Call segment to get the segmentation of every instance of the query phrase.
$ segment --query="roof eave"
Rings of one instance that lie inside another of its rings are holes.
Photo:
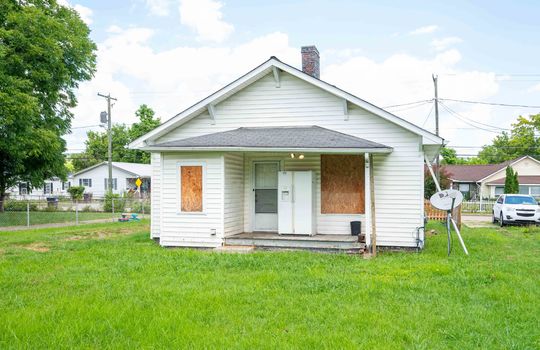
[[[230,146],[222,147],[198,147],[156,146],[148,146],[143,148],[143,150],[150,151],[170,152],[172,151],[207,152],[235,151],[238,152],[284,152],[293,153],[297,152],[308,153],[332,153],[336,154],[341,153],[368,153],[387,154],[393,152],[393,148],[389,147],[381,148],[301,148],[279,147],[228,147]]]

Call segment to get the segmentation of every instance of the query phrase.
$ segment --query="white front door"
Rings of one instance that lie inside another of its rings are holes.
[[[278,231],[278,206],[277,202],[278,196],[278,178],[279,162],[254,162],[254,172],[253,176],[254,190],[254,231]]]

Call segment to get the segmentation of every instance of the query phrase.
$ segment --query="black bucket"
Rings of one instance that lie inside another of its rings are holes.
[[[350,222],[351,228],[351,235],[356,236],[358,236],[361,232],[361,222],[359,221],[352,221]]]

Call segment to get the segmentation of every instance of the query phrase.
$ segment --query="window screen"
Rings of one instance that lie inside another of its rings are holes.
[[[277,189],[255,189],[255,213],[277,213]]]
[[[203,212],[203,166],[180,166],[181,182],[181,211],[186,212]]]
[[[358,214],[365,213],[365,189],[364,184],[365,180],[364,155],[321,155],[321,213],[326,214]]]

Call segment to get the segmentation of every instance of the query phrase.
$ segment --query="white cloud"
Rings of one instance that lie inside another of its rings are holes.
[[[274,32],[235,46],[180,46],[158,52],[152,48],[153,29],[139,27],[125,28],[117,27],[109,28],[107,39],[98,44],[98,69],[94,80],[82,84],[78,92],[79,104],[75,110],[74,126],[97,124],[99,114],[106,106],[105,101],[95,95],[99,92],[111,94],[118,99],[113,109],[113,122],[131,123],[135,121],[134,112],[140,104],[145,103],[152,107],[164,121],[237,78],[273,55],[285,62],[300,67],[300,49],[290,45],[288,34]],[[385,106],[433,98],[432,73],[440,73],[439,87],[440,97],[475,100],[487,100],[498,92],[499,86],[495,74],[478,71],[463,71],[460,67],[462,56],[457,49],[446,50],[427,58],[403,54],[392,55],[381,61],[374,60],[363,49],[351,48],[344,50],[322,50],[322,78],[329,82],[379,106]],[[406,109],[396,108],[390,110],[420,126],[426,118],[430,105],[419,108]],[[443,136],[462,144],[470,140],[460,141],[460,130],[451,127],[456,120],[441,109]],[[454,105],[453,109],[476,120],[490,123],[494,115],[490,110],[474,110],[469,106]],[[70,149],[80,149],[84,147],[84,129],[79,129],[67,137]],[[478,137],[469,129],[469,138],[475,141],[488,142],[482,137],[493,137],[488,133]],[[426,127],[433,130],[433,117],[426,122]]]
[[[540,83],[535,85],[534,85],[527,89],[527,92],[532,93],[536,92],[540,92]]]
[[[432,33],[439,29],[440,28],[436,25],[427,25],[429,26],[425,26],[417,28],[409,33],[410,35],[414,35],[427,34]]]
[[[151,13],[151,14],[159,16],[166,16],[170,14],[171,0],[145,0],[145,2]]]
[[[447,37],[440,39],[436,39],[432,40],[431,44],[434,48],[434,49],[438,51],[442,51],[453,45],[461,43],[463,41],[462,39],[458,37],[453,36],[451,37]]]
[[[221,9],[224,4],[218,1],[206,0],[180,0],[180,5],[179,7],[181,23],[187,26],[196,32],[200,41],[224,42],[234,30],[233,25],[224,21]]]
[[[90,25],[93,21],[92,17],[93,15],[93,10],[85,6],[79,4],[71,5],[68,0],[57,0],[60,5],[72,8],[76,11],[77,11],[82,20],[88,25]]]
[[[458,69],[462,58],[459,51],[452,49],[440,53],[432,57],[422,58],[405,54],[395,54],[382,61],[376,61],[364,55],[358,55],[341,62],[322,66],[322,78],[378,106],[387,106],[422,100],[430,100],[434,93],[432,73],[439,73],[439,97],[474,100],[486,100],[496,94],[500,90],[495,74],[487,72],[465,71]],[[462,139],[462,135],[469,137],[473,136],[474,142],[488,142],[494,134],[483,132],[481,136],[471,135],[472,130],[467,129],[465,134],[455,127],[470,127],[449,114],[441,107],[441,124],[442,136],[456,143],[471,143],[472,141]],[[433,111],[430,120],[425,120],[431,108],[431,103],[420,106],[409,106],[390,108],[390,111],[420,126],[426,121],[425,128],[434,131],[433,118]],[[452,107],[458,112],[472,117],[478,121],[489,122],[494,116],[490,109],[484,108],[481,112],[467,105]]]

